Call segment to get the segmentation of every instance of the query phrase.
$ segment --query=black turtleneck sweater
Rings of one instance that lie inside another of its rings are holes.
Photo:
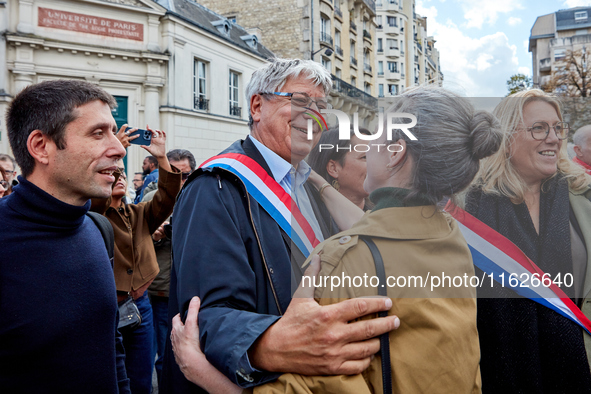
[[[20,184],[14,188],[12,194],[0,200],[0,391],[8,393],[108,393],[129,392],[128,380],[125,373],[123,352],[116,326],[117,311],[116,292],[113,272],[100,231],[86,214],[90,206],[90,200],[85,206],[73,206],[56,199],[20,176]]]

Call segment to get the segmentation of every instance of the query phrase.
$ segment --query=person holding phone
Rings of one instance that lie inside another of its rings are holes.
[[[135,329],[121,328],[126,355],[125,363],[133,394],[151,393],[152,372],[154,356],[153,341],[154,334],[152,309],[148,297],[147,290],[159,271],[156,255],[151,236],[172,213],[176,196],[180,190],[182,174],[179,170],[171,166],[165,153],[166,132],[147,128],[151,133],[151,143],[142,147],[157,159],[161,171],[158,181],[159,187],[152,201],[135,204],[126,204],[124,198],[127,188],[127,180],[122,159],[117,163],[119,176],[114,185],[110,199],[93,200],[93,205],[91,209],[106,216],[114,227],[115,241],[115,252],[114,271],[119,303],[125,302],[130,295],[134,300],[142,316],[141,325]],[[132,141],[141,137],[127,133],[125,124],[117,134],[124,147],[129,147]]]

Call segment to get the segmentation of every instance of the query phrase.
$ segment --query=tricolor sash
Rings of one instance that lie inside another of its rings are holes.
[[[253,159],[243,154],[235,153],[228,153],[212,157],[203,163],[199,168],[210,168],[217,167],[227,170],[239,177],[246,187],[247,191],[280,226],[307,258],[319,242],[311,226],[293,201],[289,193]]]
[[[515,245],[511,241],[464,210],[449,202],[445,209],[449,213],[455,218],[463,235],[466,240],[471,251],[474,264],[485,273],[486,277],[493,275],[494,280],[503,286],[511,289],[521,296],[528,298],[549,308],[578,324],[591,335],[591,322],[563,291],[554,282],[554,278],[546,274]],[[535,276],[539,280],[530,281]],[[542,282],[542,278],[548,278]]]

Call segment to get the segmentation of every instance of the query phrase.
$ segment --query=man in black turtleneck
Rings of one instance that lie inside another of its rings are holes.
[[[117,161],[126,153],[116,134],[116,124],[110,112],[116,104],[112,96],[97,86],[85,82],[60,80],[45,82],[27,87],[13,99],[7,114],[7,128],[11,147],[23,174],[10,196],[0,199],[0,237],[3,251],[0,262],[0,388],[5,393],[129,393],[129,382],[125,372],[123,350],[117,328],[117,304],[114,277],[104,241],[98,228],[87,215],[91,197],[109,197]]]

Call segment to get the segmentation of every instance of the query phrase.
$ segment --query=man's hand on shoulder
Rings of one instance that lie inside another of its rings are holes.
[[[379,335],[399,328],[400,322],[396,315],[348,323],[360,317],[391,309],[392,301],[388,298],[363,298],[353,299],[326,306],[320,306],[314,299],[314,288],[304,288],[301,283],[285,313],[274,325],[269,327],[253,345],[249,351],[249,358],[253,367],[272,372],[289,372],[310,375],[332,375],[343,374],[350,375],[360,373],[368,367],[372,356],[380,350]],[[314,277],[318,275],[320,268],[320,259],[316,255],[304,275]]]

